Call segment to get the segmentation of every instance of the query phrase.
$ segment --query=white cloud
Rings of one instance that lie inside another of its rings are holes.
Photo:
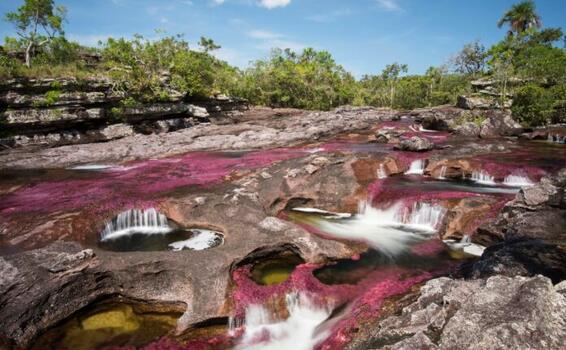
[[[225,3],[225,0],[212,0],[213,5],[221,5]]]
[[[376,0],[378,6],[384,10],[393,12],[394,11],[402,11],[402,9],[399,3],[399,0]]]
[[[108,38],[112,37],[115,38],[125,37],[125,35],[101,34],[92,35],[88,34],[69,34],[68,37],[69,40],[78,42],[83,45],[93,47],[98,46],[99,41],[106,42]]]
[[[260,0],[260,6],[267,8],[267,9],[271,9],[279,7],[284,7],[290,4],[291,2],[291,0]]]
[[[294,51],[300,51],[309,46],[305,44],[291,40],[282,34],[269,31],[265,30],[252,30],[247,32],[247,36],[251,38],[255,39],[259,42],[254,46],[258,49],[263,50],[269,50],[273,48],[279,48],[284,49],[288,48]]]

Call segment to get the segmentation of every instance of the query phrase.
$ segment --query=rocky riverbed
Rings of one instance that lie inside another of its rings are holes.
[[[346,107],[327,112],[246,108],[219,123],[210,118],[177,130],[136,132],[111,139],[90,139],[72,144],[24,145],[0,151],[0,345],[6,348],[63,349],[244,349],[253,348],[380,349],[529,348],[560,349],[566,340],[564,279],[566,274],[566,163],[565,128],[559,126],[537,130],[523,130],[507,113],[496,110],[468,110],[447,106],[411,111]],[[32,100],[6,95],[3,100],[28,107]],[[126,121],[138,127],[145,117]],[[181,119],[193,112],[178,110]]]

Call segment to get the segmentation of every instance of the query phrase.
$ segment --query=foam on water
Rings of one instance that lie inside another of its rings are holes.
[[[377,175],[379,179],[383,179],[388,177],[387,173],[383,164],[380,164],[379,168],[377,172]]]
[[[320,330],[320,326],[331,315],[331,309],[318,306],[307,296],[299,293],[291,293],[286,296],[286,303],[289,316],[286,320],[279,320],[266,308],[262,305],[251,305],[247,307],[244,320],[245,330],[243,336],[235,350],[251,350],[255,349],[270,350],[312,350],[329,335],[328,331]],[[231,322],[232,327],[238,326],[238,322]]]
[[[485,185],[491,185],[489,186],[495,185],[495,181],[494,176],[491,176],[488,172],[484,170],[479,170],[481,171],[473,171],[472,175],[471,180],[477,183]]]
[[[121,213],[114,219],[107,222],[105,228],[101,234],[100,241],[107,241],[120,237],[136,233],[141,234],[166,234],[172,232],[173,228],[169,226],[168,220],[166,216],[157,212],[153,207],[146,210],[132,209]]]
[[[438,179],[443,180],[447,179],[446,178],[447,168],[447,166],[442,166],[440,172]]]
[[[423,175],[424,173],[426,160],[424,159],[418,159],[411,162],[409,170],[405,172],[405,174],[410,175]]]
[[[444,215],[444,209],[440,206],[423,203],[414,205],[411,209],[405,209],[401,203],[397,203],[385,210],[377,209],[362,201],[359,207],[359,213],[352,218],[338,221],[331,221],[323,220],[317,221],[315,225],[324,232],[336,238],[364,241],[384,253],[391,256],[396,255],[408,249],[411,241],[419,240],[428,235],[435,232]]]
[[[212,247],[217,245],[222,240],[222,236],[217,232],[209,230],[201,229],[195,229],[191,230],[196,235],[186,240],[180,241],[169,244],[169,248],[173,251],[180,251],[185,249],[194,250],[205,250]]]
[[[503,184],[507,186],[514,187],[526,187],[533,186],[534,184],[527,176],[519,175],[514,175],[512,174],[505,177],[504,182]]]

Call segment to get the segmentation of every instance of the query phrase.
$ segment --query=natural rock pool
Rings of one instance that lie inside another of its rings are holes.
[[[495,219],[505,205],[524,187],[534,186],[543,176],[555,174],[566,162],[563,145],[549,142],[493,139],[464,141],[446,132],[425,131],[410,118],[375,124],[374,129],[284,148],[231,152],[201,151],[167,158],[110,164],[91,164],[59,169],[0,170],[0,249],[4,271],[30,269],[20,288],[38,278],[45,288],[32,288],[27,301],[35,306],[26,322],[34,324],[15,331],[19,340],[38,349],[48,346],[60,349],[207,349],[250,348],[343,349],[363,336],[361,327],[398,312],[427,280],[455,273],[460,262],[476,260],[491,237],[476,234],[480,226]],[[373,134],[393,130],[407,137],[426,137],[437,148],[424,152],[399,151],[390,143],[374,143]],[[173,302],[174,308],[162,307]]]

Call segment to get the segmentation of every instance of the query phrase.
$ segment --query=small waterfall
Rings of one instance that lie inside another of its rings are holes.
[[[519,175],[515,175],[511,174],[511,175],[506,176],[504,180],[504,184],[505,186],[514,187],[526,187],[533,186],[534,184],[527,176]]]
[[[446,212],[445,208],[441,206],[428,203],[414,203],[412,208],[401,215],[400,220],[411,228],[420,231],[433,233],[437,231],[443,219]]]
[[[383,179],[388,177],[387,173],[383,164],[380,164],[380,166],[377,172],[377,175],[379,179]]]
[[[438,179],[442,180],[446,180],[447,166],[443,165],[440,171],[440,174],[438,178]]]
[[[350,219],[345,219],[338,222],[322,220],[315,221],[314,225],[327,234],[336,238],[364,241],[376,249],[390,256],[396,255],[408,249],[410,242],[419,240],[435,232],[441,221],[445,210],[440,206],[423,203],[414,205],[412,209],[404,209],[402,203],[398,203],[385,210],[375,208],[364,202],[360,202],[359,213]]]
[[[495,181],[493,176],[492,176],[487,172],[483,170],[479,170],[481,171],[473,171],[472,175],[471,180],[477,183],[485,185],[495,185]]]
[[[101,241],[105,241],[117,238],[121,236],[135,234],[133,233],[150,234],[165,234],[174,230],[169,226],[167,217],[164,215],[157,212],[155,208],[151,208],[146,210],[132,209],[121,213],[114,219],[106,223],[105,228],[101,234],[100,239]]]
[[[549,133],[548,136],[548,140],[549,142],[560,143],[566,143],[566,136],[554,135],[553,135]]]
[[[329,335],[328,331],[320,327],[328,318],[331,313],[330,308],[318,307],[308,296],[297,293],[291,293],[286,296],[286,303],[289,316],[286,320],[279,320],[262,305],[251,305],[246,309],[244,325],[245,325],[244,335],[235,349],[240,350],[251,350],[255,349],[278,350],[288,349],[299,350],[312,350]],[[232,327],[242,326],[240,322],[232,321]],[[235,334],[234,328],[230,334]]]
[[[410,175],[412,174],[419,175],[423,175],[424,173],[426,160],[422,159],[418,159],[411,162],[409,170],[405,172],[406,175]]]

